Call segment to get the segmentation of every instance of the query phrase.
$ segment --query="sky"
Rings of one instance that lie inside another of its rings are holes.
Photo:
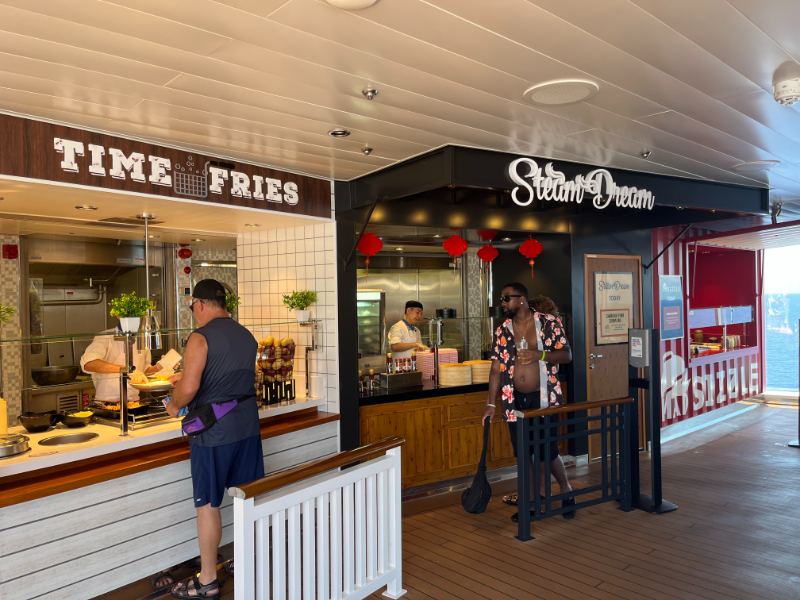
[[[766,294],[785,294],[800,293],[800,245],[774,249],[767,249],[765,257],[765,267],[764,290]]]

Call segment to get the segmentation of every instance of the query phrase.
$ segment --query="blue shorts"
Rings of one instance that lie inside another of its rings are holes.
[[[190,459],[195,508],[209,504],[215,508],[220,506],[227,487],[234,487],[264,477],[264,469],[261,436],[257,435],[238,442],[212,447],[190,445]]]

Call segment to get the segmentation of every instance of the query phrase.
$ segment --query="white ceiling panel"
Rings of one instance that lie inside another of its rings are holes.
[[[350,179],[449,143],[712,181],[769,187],[772,200],[800,201],[800,110],[778,105],[771,96],[772,75],[789,60],[800,61],[800,3],[796,0],[492,0],[383,0],[361,11],[343,11],[320,0],[153,0],[0,0],[0,110],[191,148],[207,153],[333,178]],[[590,79],[601,91],[587,102],[566,106],[532,106],[523,99],[524,90],[537,83],[565,78]],[[730,169],[736,163],[755,160],[781,160],[771,173],[739,174]],[[349,138],[333,139],[326,132],[337,126],[352,130]],[[360,90],[369,84],[380,90],[374,101],[365,100]],[[644,149],[653,152],[648,161],[639,156]],[[360,152],[367,145],[374,149],[369,157]]]

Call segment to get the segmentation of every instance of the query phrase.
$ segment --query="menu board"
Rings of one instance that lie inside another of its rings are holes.
[[[661,276],[659,282],[660,322],[661,340],[681,339],[684,334],[684,302],[681,276]]]
[[[596,345],[603,345],[628,343],[628,330],[633,327],[634,317],[633,272],[594,272],[595,296]]]

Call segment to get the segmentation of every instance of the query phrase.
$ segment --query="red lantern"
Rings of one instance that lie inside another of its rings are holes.
[[[368,268],[370,261],[369,257],[374,255],[382,249],[383,243],[374,233],[364,233],[358,243],[357,248],[360,252],[366,256],[366,266],[367,272],[366,279],[368,282]]]
[[[484,262],[487,263],[491,263],[499,254],[498,250],[492,245],[488,244],[480,248],[476,255]]]
[[[477,232],[482,241],[492,241],[497,235],[499,231],[493,230],[478,230]]]
[[[177,254],[179,258],[183,259],[187,259],[191,258],[192,254],[192,251],[188,248],[182,248],[178,250]]]
[[[464,239],[457,235],[453,235],[443,242],[444,249],[448,251],[449,255],[457,258],[466,251],[469,246],[467,242]],[[455,281],[455,260],[454,263],[454,272],[453,277]]]
[[[529,263],[531,267],[531,276],[534,277],[533,271],[534,259],[543,251],[543,245],[534,239],[529,239],[520,246],[520,251],[525,257],[529,259]]]

